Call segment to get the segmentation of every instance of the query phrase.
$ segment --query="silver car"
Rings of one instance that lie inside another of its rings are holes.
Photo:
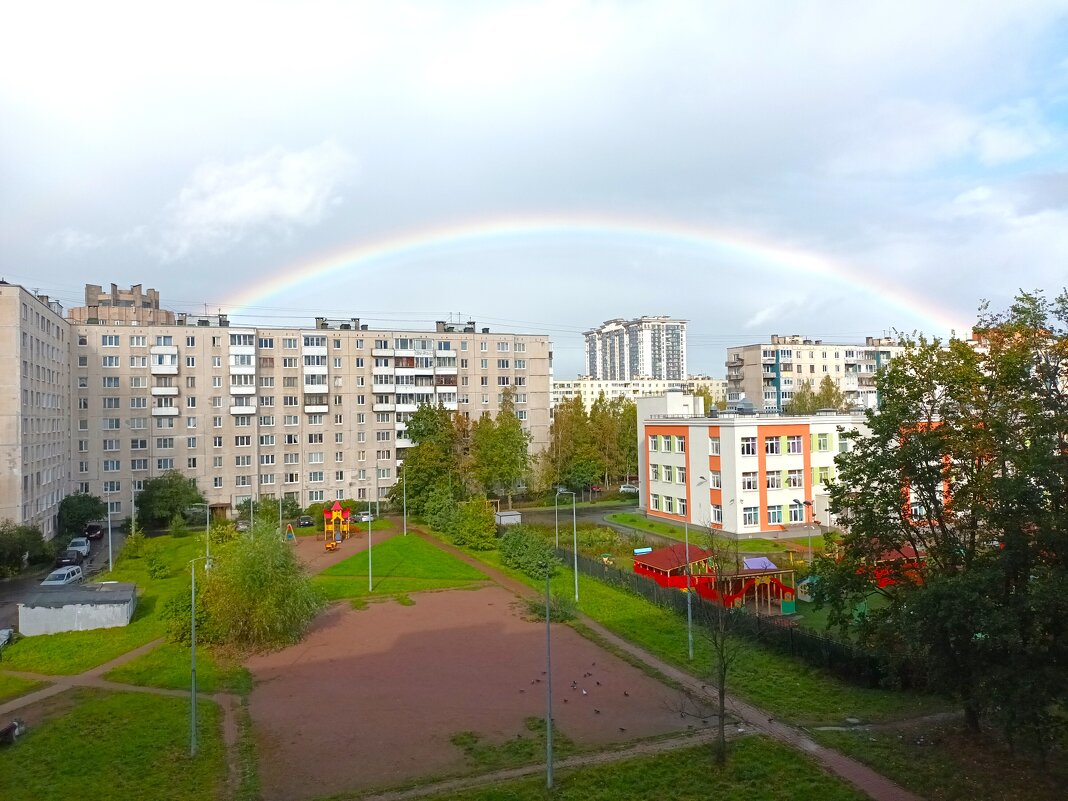
[[[53,570],[41,583],[41,586],[59,586],[82,582],[84,579],[84,574],[81,567],[76,565],[72,565]]]

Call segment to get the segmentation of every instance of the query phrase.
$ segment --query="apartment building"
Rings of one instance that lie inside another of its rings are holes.
[[[105,498],[113,515],[126,516],[131,512],[132,495],[146,480],[176,469],[195,481],[213,507],[228,509],[250,497],[290,497],[303,506],[320,500],[383,498],[394,483],[407,446],[406,423],[421,404],[439,404],[473,419],[498,412],[505,392],[512,391],[517,415],[532,436],[531,451],[541,451],[548,443],[551,359],[549,338],[438,322],[433,331],[373,330],[356,319],[339,321],[317,318],[314,327],[237,326],[224,315],[199,316],[174,313],[174,324],[114,323],[103,317],[78,316],[94,322],[71,323],[20,287],[3,287],[5,330],[11,346],[2,351],[11,364],[4,377],[17,380],[2,398],[5,462],[23,461],[17,480],[4,476],[4,515],[20,521],[43,521],[69,491],[91,492]],[[42,370],[50,353],[56,359],[54,371]],[[20,432],[34,431],[31,441]]]
[[[85,285],[85,305],[81,307],[73,307],[68,312],[68,320],[73,323],[113,324],[118,325],[172,325],[177,321],[174,311],[161,308],[159,292],[154,289],[143,290],[141,285],[135,285],[127,289],[120,288],[112,282],[109,291],[104,291],[100,285]]]
[[[796,536],[808,526],[834,524],[830,514],[826,484],[835,474],[834,457],[849,445],[842,432],[865,429],[863,415],[830,413],[808,416],[720,413],[713,417],[705,416],[700,398],[671,393],[661,398],[644,398],[638,401],[639,475],[643,476],[638,506],[651,517],[712,528],[741,538]]]
[[[639,378],[648,378],[679,381],[687,377],[686,332],[687,321],[663,316],[645,316],[631,320],[615,319],[607,321],[597,328],[584,332],[587,372],[590,378],[616,381],[627,381]]]
[[[582,397],[587,412],[602,393],[610,401],[620,397],[634,401],[640,397],[664,395],[668,392],[693,392],[698,389],[708,390],[714,402],[727,401],[727,383],[725,379],[718,379],[707,376],[691,376],[682,381],[642,378],[638,378],[627,381],[615,381],[582,376],[573,379],[552,381],[552,406],[576,397]]]
[[[876,372],[903,351],[895,339],[884,337],[867,337],[863,343],[834,343],[805,338],[799,335],[772,335],[769,342],[728,348],[726,361],[728,402],[748,399],[756,410],[781,411],[805,382],[815,390],[826,376],[830,376],[854,408],[875,408],[878,399],[874,381]]]
[[[19,286],[0,281],[0,456],[3,466],[0,476],[0,520],[8,519],[38,527],[48,539],[54,536],[59,504],[69,492],[69,469],[71,446],[70,422],[71,412],[70,333],[61,305],[45,296],[36,296]]]

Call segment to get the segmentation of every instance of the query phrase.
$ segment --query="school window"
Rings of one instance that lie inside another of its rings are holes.
[[[804,504],[792,502],[789,507],[789,521],[792,523],[799,523],[804,522]]]
[[[658,464],[650,464],[650,477],[652,481],[658,481],[660,474],[660,468]]]
[[[686,442],[685,437],[681,436],[675,436],[675,450],[679,453],[686,453]]]
[[[742,437],[740,440],[740,452],[742,456],[755,456],[757,453],[757,437]]]
[[[720,489],[722,486],[721,472],[717,471],[711,471],[709,474],[709,487],[713,489]]]
[[[670,435],[665,435],[661,437],[661,450],[664,452],[672,452],[672,439]]]
[[[787,478],[787,487],[792,488],[803,488],[803,470],[799,469],[793,469],[788,471]]]
[[[742,473],[742,490],[747,491],[758,490],[758,475],[756,471],[748,471]]]
[[[119,335],[102,335],[102,347],[119,347]]]
[[[720,448],[721,446],[719,438],[709,438],[709,455],[720,455]]]
[[[792,436],[788,436],[787,441],[787,452],[790,454],[802,454],[802,437],[798,435],[794,435]]]
[[[651,497],[651,509],[659,511],[660,509],[660,496],[654,493]]]
[[[684,466],[676,467],[676,479],[677,483],[684,484],[686,483],[686,469]]]
[[[663,480],[666,482],[673,482],[673,467],[670,465],[663,465]]]
[[[669,496],[665,496],[664,501],[664,511],[667,513],[674,514],[674,498]]]
[[[687,511],[687,504],[685,498],[678,498],[678,515],[686,515]]]
[[[817,434],[817,450],[823,452],[829,451],[830,447],[829,440],[829,434],[825,433]]]
[[[776,471],[767,472],[766,479],[766,486],[769,490],[782,488],[782,477],[780,472]]]
[[[721,505],[711,505],[711,522],[714,524],[722,524],[723,520],[723,511]]]
[[[782,510],[781,506],[776,506],[768,508],[768,514],[767,516],[769,525],[782,525]]]
[[[755,526],[759,525],[759,507],[743,507],[743,526]]]
[[[781,443],[780,438],[776,436],[765,437],[765,453],[768,455],[777,455],[781,453],[780,447]]]

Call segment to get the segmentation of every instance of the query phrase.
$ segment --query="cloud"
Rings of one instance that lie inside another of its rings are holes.
[[[276,148],[263,154],[232,163],[208,163],[197,168],[188,182],[164,210],[154,248],[163,260],[175,261],[202,250],[219,251],[231,248],[254,234],[287,235],[295,228],[309,228],[319,224],[342,199],[339,190],[354,169],[354,160],[348,151],[332,141],[301,151],[289,152]]]
[[[111,238],[71,228],[66,228],[49,236],[45,243],[52,250],[70,254],[76,254],[94,250],[109,244]]]

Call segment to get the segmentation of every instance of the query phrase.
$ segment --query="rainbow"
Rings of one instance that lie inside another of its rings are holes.
[[[235,315],[259,306],[302,285],[320,283],[343,272],[383,265],[391,261],[433,256],[461,248],[497,248],[535,239],[563,241],[569,238],[620,244],[684,247],[760,265],[771,270],[805,274],[849,288],[933,324],[941,336],[954,329],[963,337],[972,325],[960,311],[940,305],[933,297],[908,292],[901,286],[829,257],[800,248],[762,240],[746,234],[672,220],[586,214],[582,215],[538,215],[470,220],[410,230],[357,242],[302,263],[288,265],[251,285],[243,283],[237,294],[222,301],[221,309]]]

